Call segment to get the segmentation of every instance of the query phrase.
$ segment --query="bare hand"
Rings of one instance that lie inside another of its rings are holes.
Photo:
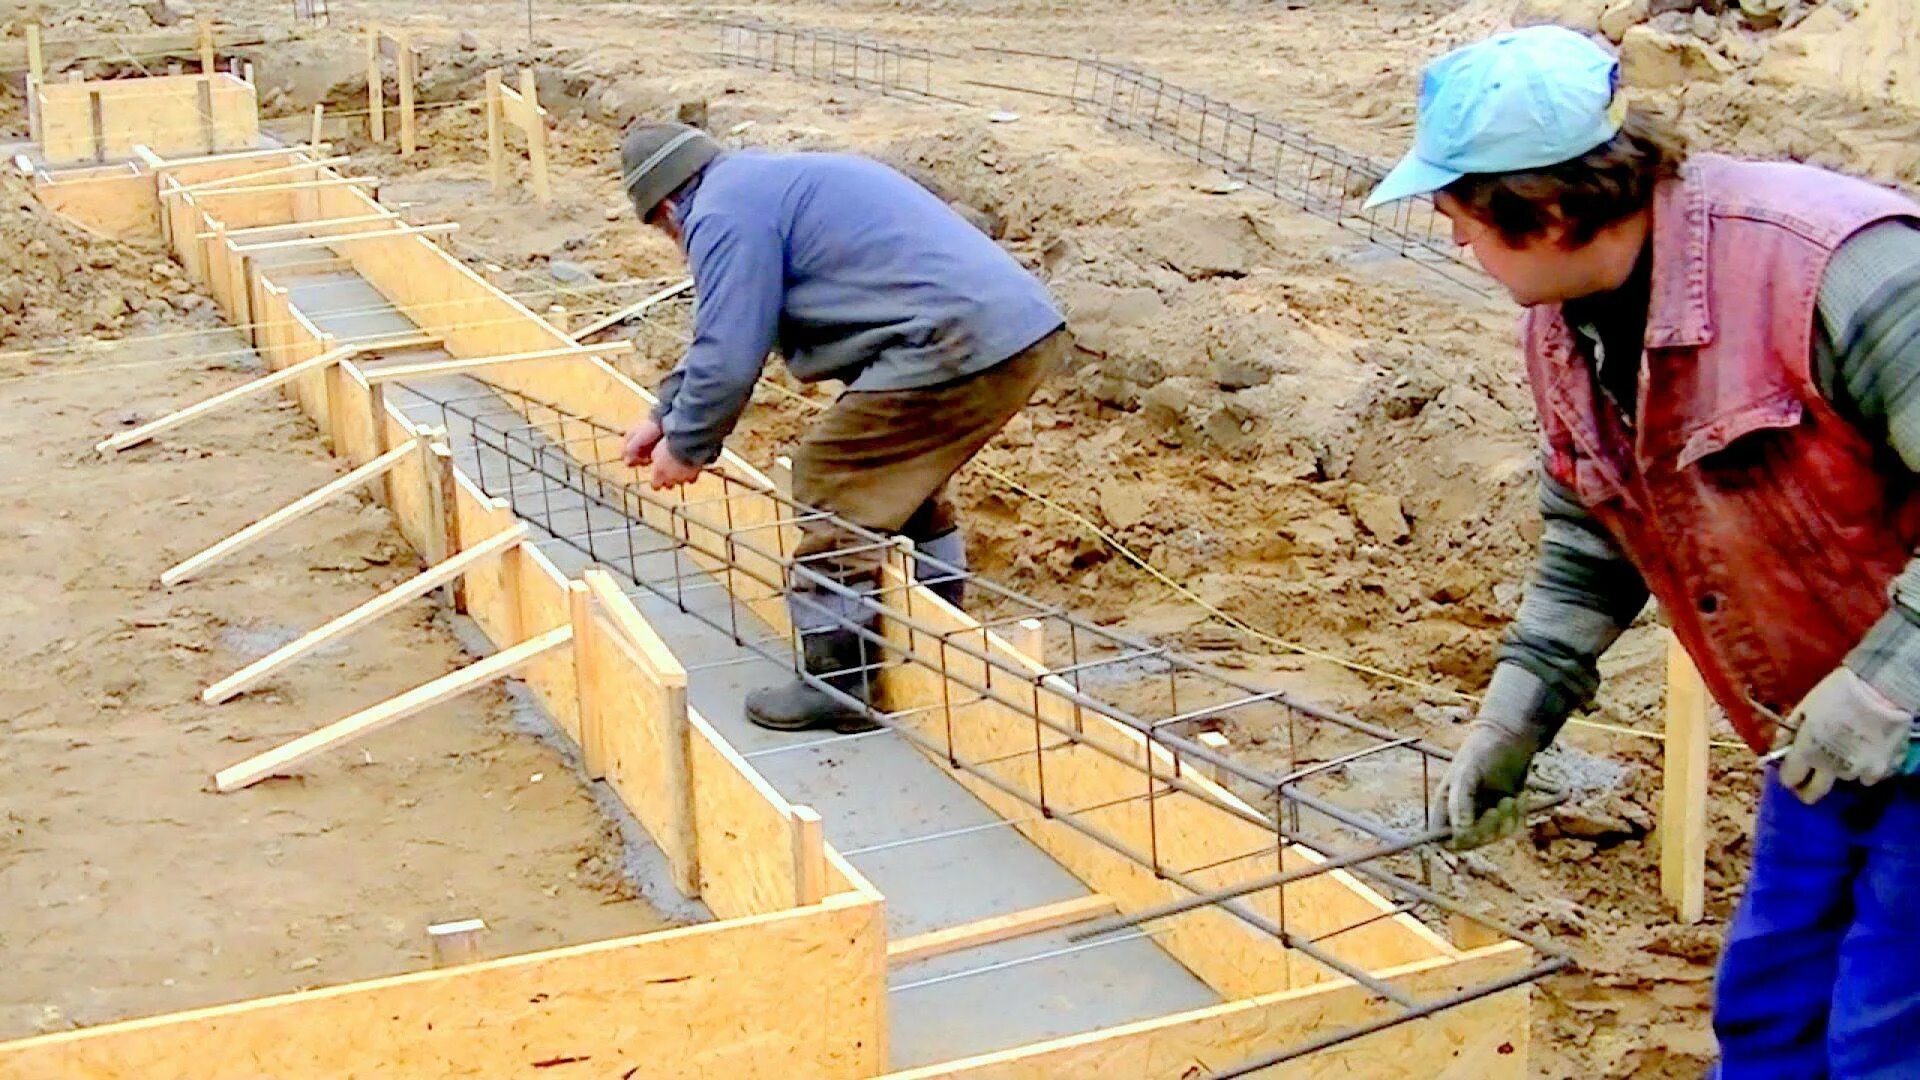
[[[651,486],[654,491],[677,487],[698,480],[702,470],[700,466],[687,463],[677,457],[669,446],[661,444],[651,454],[652,461]]]
[[[630,468],[651,464],[656,446],[661,442],[664,432],[660,423],[651,416],[636,424],[627,434],[623,447],[623,460]]]

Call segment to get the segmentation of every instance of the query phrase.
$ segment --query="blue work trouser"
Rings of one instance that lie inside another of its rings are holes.
[[[1752,872],[1726,940],[1716,983],[1713,1021],[1722,1056],[1716,1075],[1723,1080],[1801,1080],[1920,1077],[1920,778],[1899,776],[1871,787],[1842,783],[1813,806],[1803,805],[1769,767],[1759,807]]]

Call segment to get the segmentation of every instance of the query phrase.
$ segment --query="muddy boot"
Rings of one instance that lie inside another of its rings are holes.
[[[929,590],[957,609],[963,609],[967,576],[967,561],[964,534],[957,528],[937,537],[916,543],[915,548],[916,554],[923,557],[915,565],[916,578],[925,583]],[[935,560],[941,565],[932,565]]]
[[[803,678],[784,685],[752,691],[744,703],[747,718],[757,726],[777,731],[798,731],[829,728],[842,734],[874,730],[879,726],[864,709],[853,707]],[[860,701],[867,701],[874,672],[865,669],[870,651],[865,641],[855,630],[839,627],[807,633],[803,639],[805,671]]]

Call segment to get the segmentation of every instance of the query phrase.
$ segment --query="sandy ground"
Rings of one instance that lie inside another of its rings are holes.
[[[622,838],[566,761],[536,736],[545,721],[500,687],[454,700],[278,779],[226,796],[211,793],[211,772],[470,661],[443,615],[421,604],[325,649],[228,705],[201,706],[199,688],[416,571],[416,560],[381,509],[355,496],[339,501],[196,581],[166,590],[156,584],[160,570],[338,473],[308,422],[290,403],[220,414],[107,461],[90,453],[101,435],[247,378],[255,361],[235,333],[209,330],[210,318],[167,317],[142,327],[149,340],[83,354],[6,352],[0,364],[0,515],[13,525],[0,549],[0,653],[8,656],[0,710],[0,882],[0,1039],[430,967],[426,925],[475,915],[488,921],[485,954],[500,955],[657,929],[662,921],[624,879]]]
[[[539,1],[530,44],[521,3],[333,2],[338,21],[405,18],[427,45],[422,100],[473,100],[484,67],[534,62],[554,122],[555,204],[488,191],[479,116],[459,107],[426,112],[418,160],[364,144],[351,117],[336,121],[341,139],[420,220],[461,220],[457,249],[538,309],[553,301],[590,314],[638,294],[616,283],[676,275],[677,253],[626,215],[610,167],[621,124],[690,107],[740,145],[853,149],[893,162],[968,209],[1062,298],[1083,350],[1082,367],[1019,420],[981,459],[1049,500],[1042,504],[976,471],[960,482],[977,562],[996,578],[1276,685],[1293,686],[1392,726],[1453,743],[1514,605],[1534,541],[1532,410],[1511,335],[1516,308],[1401,261],[1354,236],[1046,98],[968,85],[970,79],[1060,89],[1063,66],[968,51],[983,43],[1124,59],[1379,159],[1406,145],[1421,60],[1508,21],[1511,0],[1131,4],[1122,20],[1107,6],[1010,0],[708,5]],[[1580,797],[1525,839],[1458,860],[1459,883],[1576,950],[1582,970],[1546,983],[1535,997],[1534,1071],[1544,1076],[1696,1076],[1713,1052],[1706,1011],[1712,957],[1744,872],[1756,773],[1742,752],[1715,753],[1706,923],[1677,927],[1658,898],[1654,825],[1659,743],[1575,727],[1543,769]],[[1638,94],[1708,149],[1797,156],[1892,183],[1920,182],[1920,101],[1882,42],[1898,22],[1889,0],[1857,0],[1858,20],[1820,11],[1791,31],[1749,32],[1723,20],[1711,48],[1738,58],[1730,73]],[[711,18],[745,15],[938,48],[937,90],[967,99],[967,107],[906,101],[718,64]],[[294,132],[316,98],[337,116],[363,107],[358,39],[320,36],[260,65],[267,109]],[[1608,658],[1609,681],[1592,719],[1657,730],[1662,639],[1650,615]],[[1122,557],[1062,509],[1098,526],[1208,602],[1282,639],[1405,674],[1427,690],[1378,679],[1233,633]],[[760,393],[735,447],[763,462],[790,442],[809,410],[770,388]],[[655,379],[676,358],[685,312],[678,308],[639,331],[634,375]],[[1822,82],[1806,69],[1870,36],[1879,84]],[[244,28],[286,32],[281,4],[228,2],[222,14]],[[1258,759],[1270,732],[1233,731],[1236,747]],[[105,26],[119,9],[83,4],[75,18]]]

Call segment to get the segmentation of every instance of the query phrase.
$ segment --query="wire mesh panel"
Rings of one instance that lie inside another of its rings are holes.
[[[1429,199],[1411,199],[1367,210],[1364,198],[1385,175],[1383,166],[1275,121],[1130,66],[1089,58],[1076,59],[1070,96],[1077,107],[1224,171],[1248,185],[1351,228],[1411,259],[1444,271],[1468,269],[1466,255],[1451,241],[1450,228]]]
[[[1172,886],[1170,902],[1090,925],[1074,934],[1078,947],[1133,938],[1204,911],[1279,942],[1320,978],[1346,977],[1394,1005],[1393,1023],[1492,994],[1567,965],[1560,951],[1464,904],[1429,873],[1429,852],[1449,832],[1428,822],[1426,806],[1448,754],[1440,748],[1279,690],[1246,684],[1161,646],[1113,631],[794,501],[757,479],[712,470],[696,489],[653,492],[619,461],[621,434],[526,395],[470,383],[460,392],[411,392],[435,408],[454,442],[469,449],[480,486],[555,537],[626,580],[638,594],[667,601],[759,657],[796,669],[798,633],[783,623],[786,599],[809,560],[793,556],[798,530],[828,522],[845,538],[830,556],[878,555],[889,567],[876,587],[864,590],[815,575],[809,582],[854,603],[828,631],[853,632],[866,642],[865,660],[844,672],[799,672],[822,692],[869,713],[880,729],[826,739],[901,738],[1016,809],[1009,822],[1065,828]],[[1463,917],[1541,953],[1520,979],[1493,980],[1442,1000],[1422,1000],[1343,956],[1346,939],[1405,916],[1433,923]],[[1206,744],[1201,734],[1226,729],[1264,732],[1284,746],[1280,768],[1258,768]],[[1340,870],[1387,900],[1331,908],[1299,892]],[[906,677],[940,688],[900,707],[848,691]],[[963,584],[987,616],[975,622],[915,585]],[[1009,646],[1014,637],[1045,644],[1043,660]]]
[[[931,50],[824,31],[795,29],[762,22],[733,21],[719,23],[719,57],[726,62],[894,96],[953,101],[934,90],[934,60],[942,55]]]

